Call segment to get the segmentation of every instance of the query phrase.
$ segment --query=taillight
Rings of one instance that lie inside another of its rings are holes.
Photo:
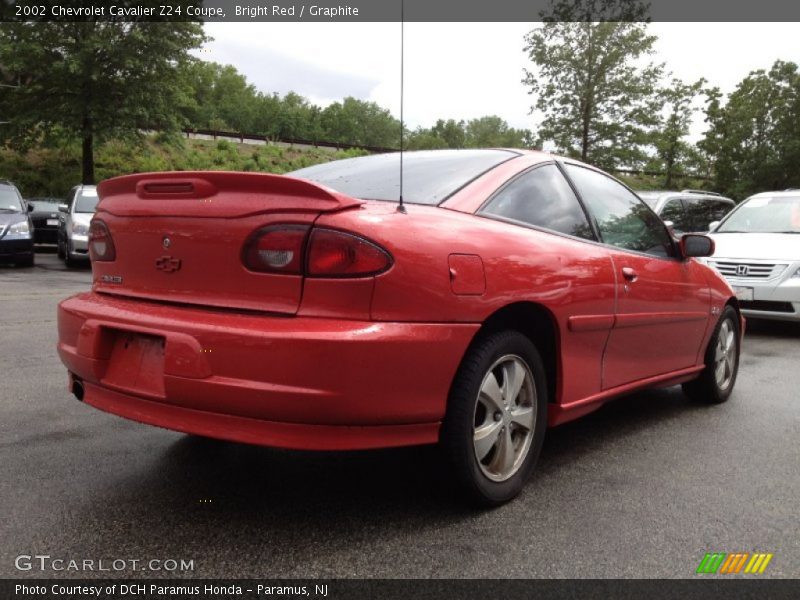
[[[391,265],[392,260],[390,255],[384,250],[373,243],[355,235],[339,231],[315,228],[311,234],[308,246],[307,271],[308,276],[329,277],[361,277],[375,275],[388,269]]]
[[[90,225],[88,235],[90,260],[95,261],[113,261],[116,257],[114,243],[108,228],[102,220],[93,219]]]
[[[243,262],[248,269],[260,272],[291,274],[302,274],[305,242],[310,227],[306,225],[275,225],[258,230],[249,238],[243,250]]]
[[[392,258],[386,251],[370,241],[350,233],[298,224],[283,224],[265,227],[252,234],[244,246],[242,257],[245,267],[253,271],[269,273],[278,273],[316,277],[366,277],[383,272],[391,266]]]

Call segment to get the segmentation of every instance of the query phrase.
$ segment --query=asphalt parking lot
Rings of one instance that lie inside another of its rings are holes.
[[[90,286],[89,270],[67,271],[53,254],[39,255],[34,269],[0,268],[0,322],[2,329],[0,428],[0,507],[0,577],[80,577],[91,573],[15,570],[16,556],[42,554],[65,559],[193,559],[195,570],[173,575],[199,577],[692,577],[705,552],[769,552],[775,555],[762,577],[800,577],[800,351],[800,327],[750,321],[736,390],[728,404],[709,408],[693,404],[676,388],[647,392],[612,403],[592,415],[548,432],[537,475],[517,500],[494,511],[477,512],[465,507],[440,473],[436,448],[333,454],[291,452],[204,440],[125,421],[79,403],[66,390],[66,374],[56,355],[56,302]]]

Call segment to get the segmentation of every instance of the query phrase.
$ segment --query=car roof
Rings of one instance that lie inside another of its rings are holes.
[[[800,189],[790,189],[785,190],[760,192],[756,194],[749,196],[747,199],[763,197],[795,197],[800,196]]]
[[[700,190],[684,190],[680,191],[674,190],[637,190],[637,194],[642,197],[655,198],[689,197],[706,198],[733,201],[732,199],[724,196],[715,192],[708,192]]]

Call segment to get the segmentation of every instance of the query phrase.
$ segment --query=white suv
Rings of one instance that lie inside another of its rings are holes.
[[[76,266],[80,262],[85,262],[89,260],[88,249],[88,233],[90,221],[94,215],[99,198],[97,192],[96,185],[80,185],[73,187],[68,196],[66,204],[59,205],[58,256],[63,259],[68,267]]]
[[[743,314],[749,317],[800,322],[800,190],[789,190],[782,192],[766,192],[757,194],[745,200],[720,223],[713,223],[710,235],[716,243],[715,254],[706,261],[721,273],[736,291]]]

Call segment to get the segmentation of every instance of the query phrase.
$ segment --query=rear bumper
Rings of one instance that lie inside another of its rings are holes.
[[[59,355],[73,377],[84,381],[84,401],[100,409],[141,422],[185,432],[241,442],[300,449],[357,449],[435,443],[454,373],[478,326],[473,324],[389,323],[312,318],[267,316],[152,303],[87,292],[64,301],[58,306]],[[119,340],[132,334],[155,336],[164,342],[157,361],[141,359],[140,355],[128,355]]]

